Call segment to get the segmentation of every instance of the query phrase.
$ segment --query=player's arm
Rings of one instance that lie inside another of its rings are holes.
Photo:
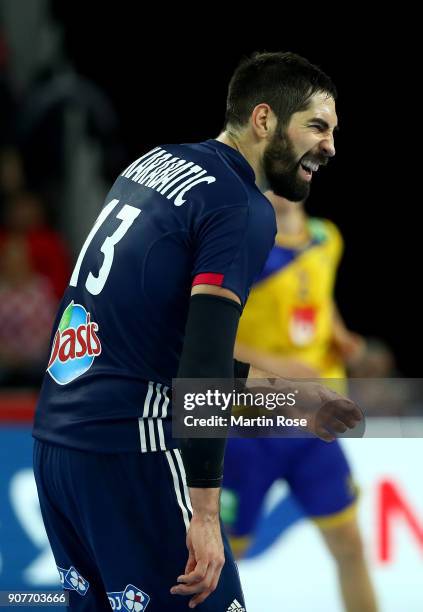
[[[318,371],[311,367],[296,360],[273,355],[256,349],[240,343],[236,341],[234,354],[236,359],[251,364],[249,376],[251,378],[276,377],[281,378],[316,378],[320,377]]]
[[[366,349],[365,340],[362,336],[348,329],[343,319],[335,302],[333,302],[332,313],[332,343],[334,348],[339,354],[342,359],[345,363],[350,363],[358,361],[363,355]]]
[[[350,400],[338,394],[329,388],[313,382],[305,381],[300,383],[296,380],[295,389],[300,395],[301,401],[289,407],[285,407],[285,416],[292,418],[306,418],[308,422],[307,429],[321,439],[329,442],[335,439],[336,434],[344,433],[348,429],[354,428],[362,418],[361,410]],[[278,379],[272,381],[271,392],[281,391],[286,393],[292,386],[291,378],[320,378],[319,374],[309,375],[305,371],[288,373],[288,362],[280,364],[279,359],[265,353],[237,343],[235,347],[235,354],[237,358],[251,361],[250,378]],[[264,394],[271,389],[259,386],[250,387]]]
[[[234,373],[233,354],[236,334],[241,311],[240,298],[230,290],[210,285],[197,285],[192,290],[189,312],[186,327],[184,344],[178,371],[178,378],[199,378],[232,379]],[[194,438],[181,440],[181,450],[189,488],[218,489],[212,493],[205,491],[204,495],[214,499],[214,506],[209,507],[210,511],[218,513],[219,509],[218,490],[222,481],[225,439],[202,439]]]
[[[240,314],[254,279],[260,271],[273,244],[276,227],[273,217],[266,206],[261,210],[249,204],[242,191],[242,201],[228,206],[223,204],[216,208],[215,203],[227,197],[227,190],[215,183],[215,193],[212,188],[202,210],[192,220],[190,232],[193,260],[191,271],[193,287],[186,327],[185,337],[178,377],[195,378],[234,379],[233,351]],[[172,588],[172,592],[194,595],[189,605],[194,606],[202,602],[216,588],[224,561],[224,554],[219,519],[219,495],[222,478],[225,444],[225,439],[183,439],[181,449],[194,513],[187,535],[189,557],[184,576],[179,576],[180,585]]]
[[[189,555],[184,575],[178,577],[179,585],[172,588],[171,593],[185,595],[194,595],[190,603],[193,607],[206,599],[216,588],[225,559],[219,520],[219,498],[223,472],[224,455],[226,439],[181,439],[181,452],[186,473],[193,513],[187,537]],[[233,378],[234,373],[233,350],[241,309],[240,298],[230,290],[211,285],[196,285],[192,291],[185,333],[185,339],[178,372],[178,378],[209,378],[228,379]]]

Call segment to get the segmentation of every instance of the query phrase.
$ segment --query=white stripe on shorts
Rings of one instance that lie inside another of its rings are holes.
[[[193,511],[190,498],[186,479],[186,475],[180,449],[174,449],[175,456],[178,464],[181,476],[186,503],[187,506],[192,515]]]
[[[183,518],[185,525],[187,531],[190,523],[189,513],[187,507],[186,507],[182,497],[180,482],[177,471],[174,459],[172,455],[172,451],[166,451],[165,454],[168,461],[169,465],[172,475],[176,496],[178,504],[182,512]]]

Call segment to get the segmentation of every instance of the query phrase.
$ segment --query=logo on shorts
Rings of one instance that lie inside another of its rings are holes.
[[[128,584],[123,592],[108,592],[107,594],[112,610],[124,610],[130,612],[142,612],[147,608],[150,598],[146,593],[134,585]]]
[[[237,599],[234,599],[234,600],[231,605],[227,608],[227,612],[246,612],[245,608],[239,603]]]
[[[64,385],[76,379],[90,368],[95,358],[100,354],[102,349],[100,340],[97,334],[99,327],[97,323],[91,320],[91,315],[81,304],[76,304],[72,300],[63,313],[53,341],[53,345],[47,371],[56,383]]]
[[[57,567],[59,574],[61,583],[64,589],[77,591],[81,596],[85,596],[90,586],[88,581],[72,566],[67,570],[58,566]]]

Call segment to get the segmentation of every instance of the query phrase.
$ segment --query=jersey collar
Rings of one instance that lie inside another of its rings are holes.
[[[238,151],[232,147],[214,139],[210,139],[202,143],[207,146],[211,146],[216,150],[220,152],[227,158],[229,158],[232,163],[244,176],[248,177],[251,181],[255,183],[255,174],[253,169],[244,156]]]

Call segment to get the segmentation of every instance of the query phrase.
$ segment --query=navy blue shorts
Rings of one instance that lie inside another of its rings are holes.
[[[176,579],[184,571],[187,560],[186,533],[192,513],[180,451],[176,449],[164,452],[113,454],[90,453],[52,445],[35,440],[34,449],[34,471],[44,523],[64,588],[69,590],[71,610],[96,612],[113,609],[131,612],[172,612],[187,611],[190,597],[170,594],[170,588],[176,584]],[[204,612],[224,612],[235,609],[240,612],[245,609],[237,568],[227,540],[224,534],[225,562],[217,589],[197,609]]]

